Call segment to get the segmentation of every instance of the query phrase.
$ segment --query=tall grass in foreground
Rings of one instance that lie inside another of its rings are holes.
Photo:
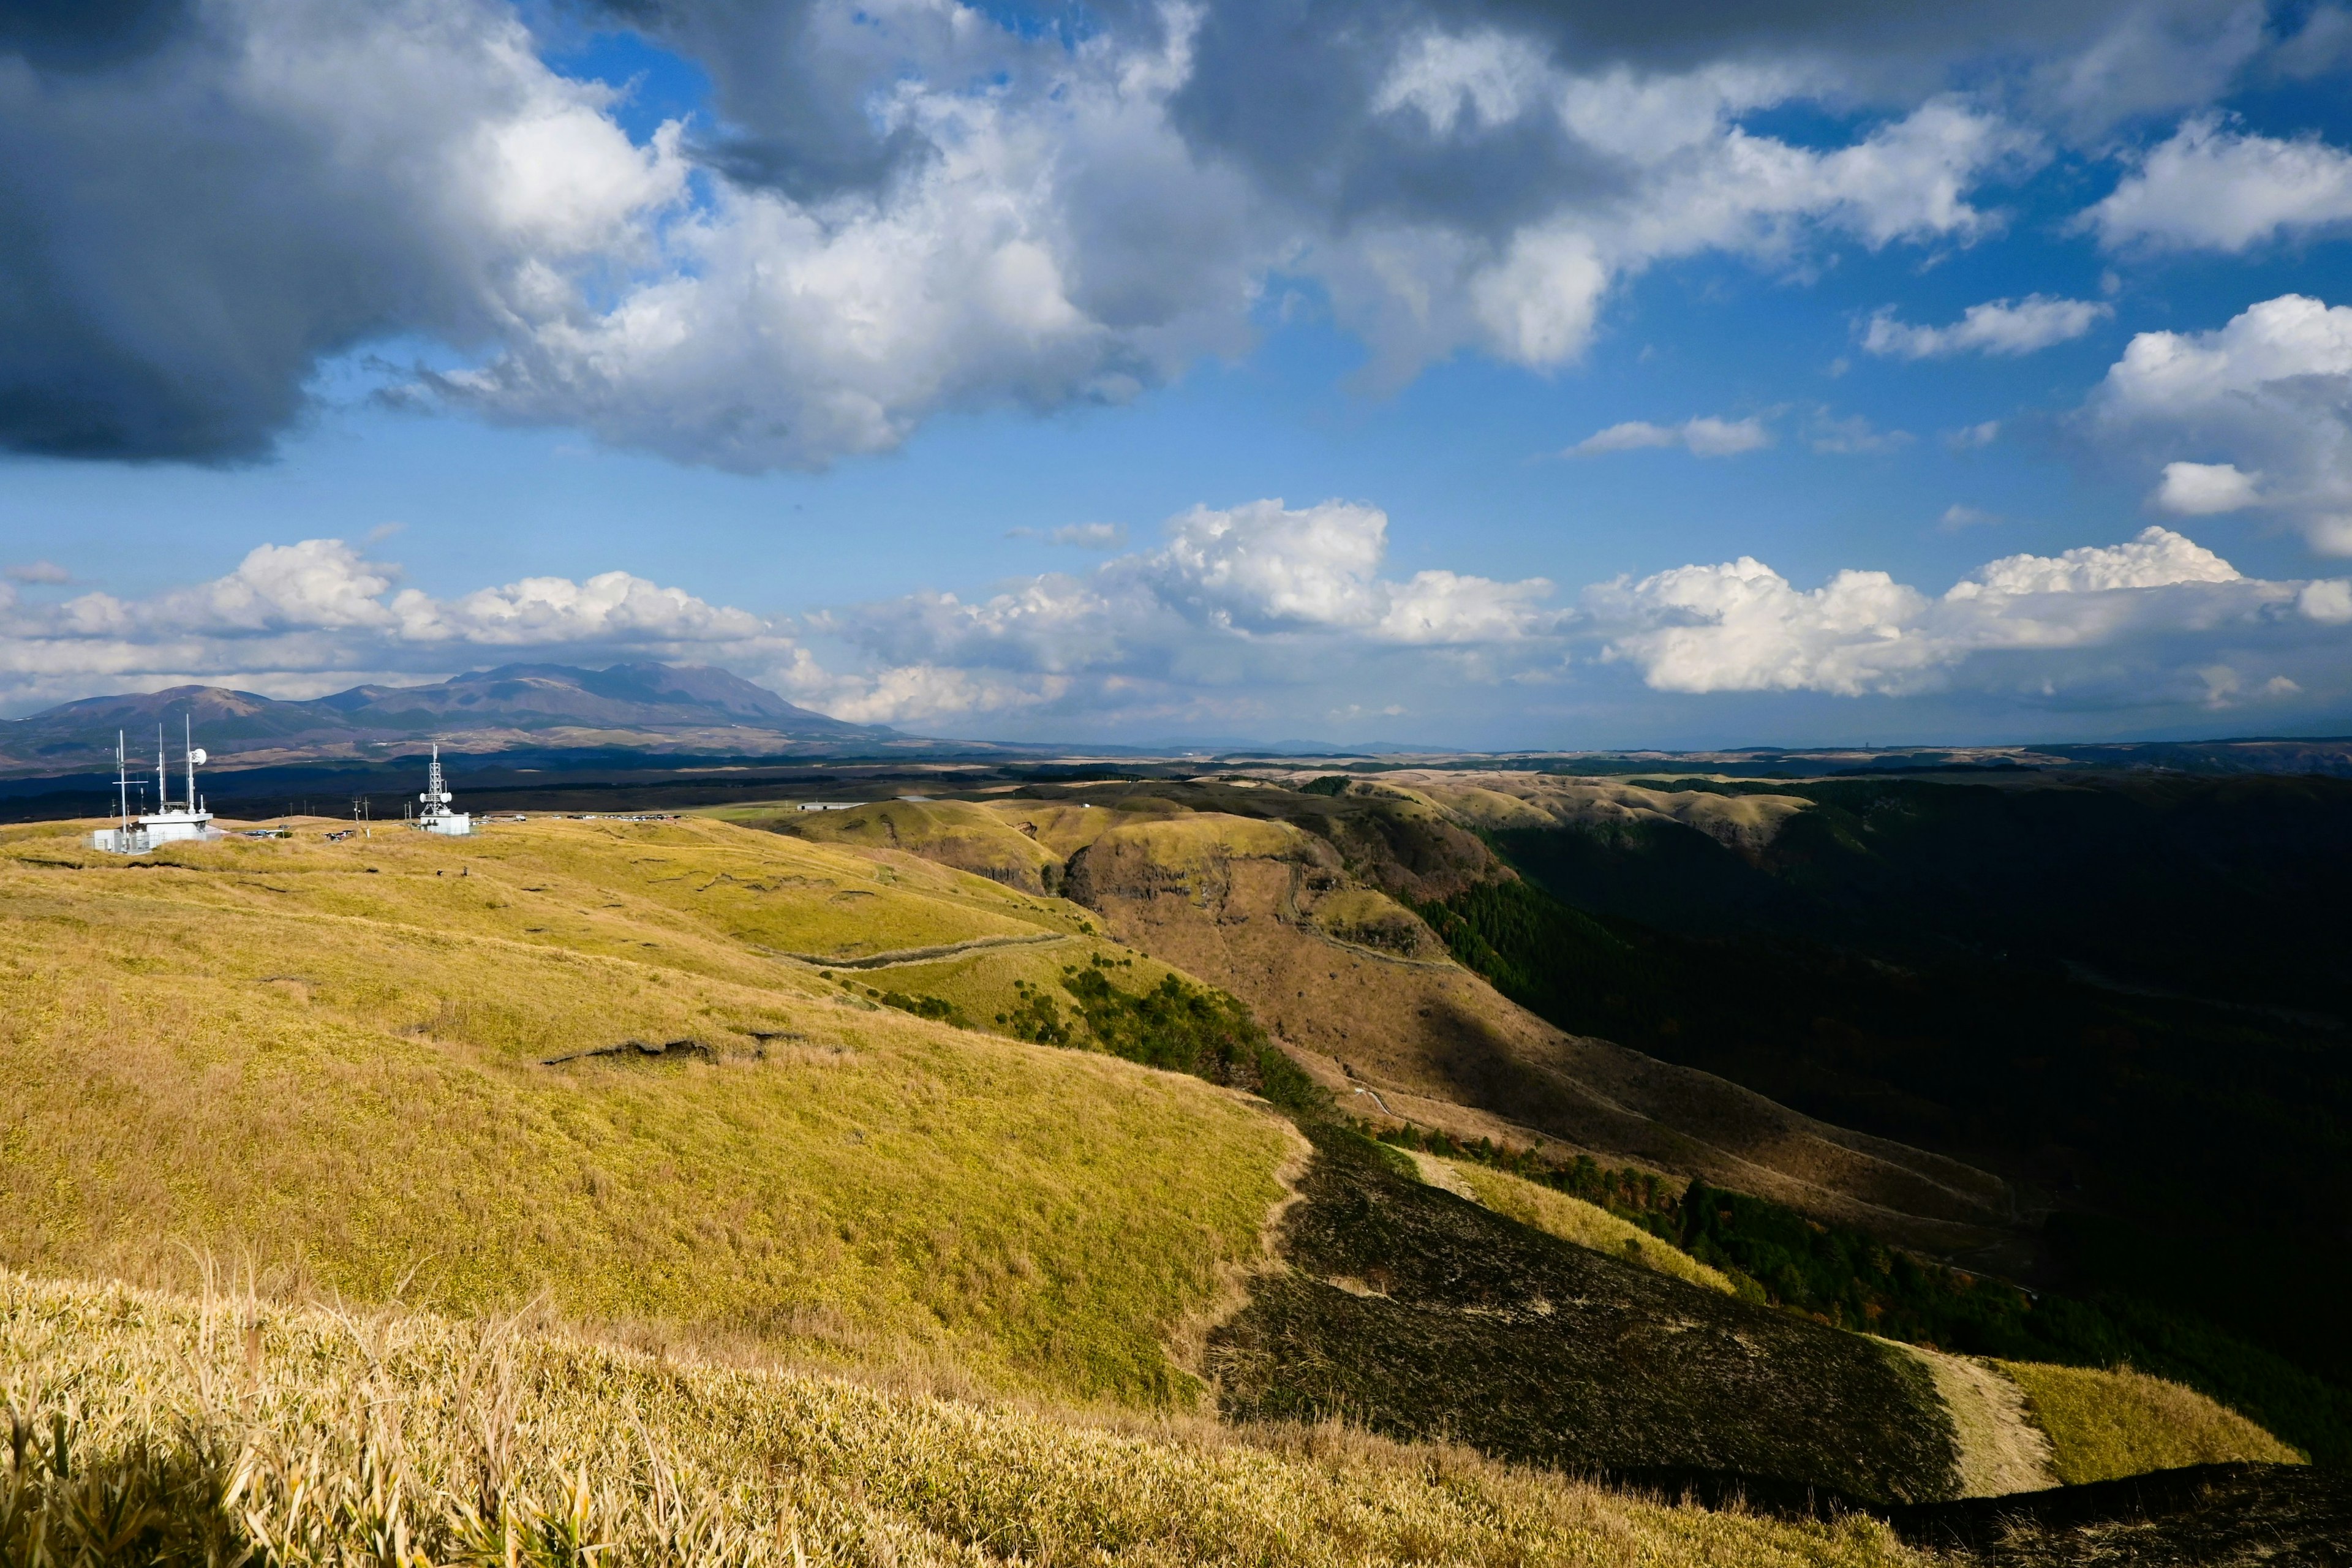
[[[1791,1524],[1649,1501],[1496,1466],[1455,1449],[1402,1448],[1329,1427],[1236,1436],[1197,1420],[1111,1428],[1011,1406],[978,1406],[887,1393],[835,1379],[678,1363],[516,1328],[412,1316],[356,1316],[215,1298],[202,1300],[0,1273],[0,1354],[11,1433],[0,1480],[0,1561],[16,1568],[68,1563],[478,1564],[1075,1563],[1325,1564],[1424,1561],[1502,1565],[1640,1563],[1667,1568],[1869,1568],[1919,1561],[1874,1521]]]

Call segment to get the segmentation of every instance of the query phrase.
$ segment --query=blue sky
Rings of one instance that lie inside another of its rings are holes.
[[[0,712],[191,679],[296,696],[517,660],[715,662],[826,710],[929,733],[1133,742],[1246,736],[1517,747],[2338,732],[2352,729],[2352,20],[2328,6],[1977,7],[1976,26],[1811,20],[1637,37],[1605,11],[1407,1],[1366,8],[1343,46],[1313,5],[1089,11],[1063,31],[930,0],[546,11],[478,0],[415,0],[329,25],[265,0],[193,11],[164,4],[145,43],[93,58],[64,18],[0,32],[40,88],[0,110],[26,182],[5,216],[41,242],[0,259],[0,297],[48,302],[0,338]],[[183,168],[158,145],[217,141]]]

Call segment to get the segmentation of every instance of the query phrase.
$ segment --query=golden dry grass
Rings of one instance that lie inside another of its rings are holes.
[[[1735,1286],[1727,1276],[1602,1208],[1506,1172],[1469,1162],[1419,1156],[1445,1168],[1483,1205],[1566,1241],[1727,1294],[1738,1294]]]
[[[2111,1371],[2002,1361],[1995,1364],[2022,1389],[2028,1416],[2051,1440],[2053,1468],[2062,1483],[2080,1484],[2200,1464],[2242,1460],[2304,1464],[2308,1458],[2252,1422],[2189,1388],[2127,1369]]]
[[[1064,857],[1054,854],[988,807],[964,801],[884,801],[841,811],[802,812],[796,806],[757,804],[715,808],[707,815],[814,842],[872,848],[900,849],[1033,892],[1045,892],[1058,878]]]
[[[766,1354],[935,1363],[1065,1398],[1186,1403],[1198,1389],[1162,1347],[1258,1247],[1289,1131],[1263,1109],[1192,1079],[927,1023],[862,1002],[778,948],[1067,931],[1067,907],[913,859],[873,858],[709,822],[668,826],[536,821],[458,841],[382,829],[372,841],[178,846],[151,864],[86,854],[54,828],[0,841],[0,1264],[184,1284],[183,1243],[256,1258],[292,1284],[380,1302],[407,1280],[411,1298],[465,1313],[504,1310],[543,1291],[564,1318]],[[632,1041],[696,1041],[695,1058],[541,1060]],[[828,905],[853,889],[871,939],[849,937]]]
[[[231,1539],[267,1543],[278,1563],[783,1564],[1060,1563],[1319,1565],[1436,1563],[1517,1567],[1638,1564],[1650,1568],[1894,1568],[1923,1561],[1866,1518],[1801,1525],[1640,1500],[1548,1476],[1512,1472],[1455,1449],[1401,1448],[1328,1427],[1241,1437],[1194,1421],[1139,1427],[1080,1425],[1035,1410],[890,1394],[834,1379],[667,1362],[562,1337],[412,1316],[345,1316],[0,1276],[0,1363],[13,1371],[7,1401],[39,1422],[69,1411],[78,1472],[93,1490],[121,1458],[195,1442],[213,1457],[174,1500],[216,1516]],[[75,1534],[72,1489],[58,1486],[47,1512]]]

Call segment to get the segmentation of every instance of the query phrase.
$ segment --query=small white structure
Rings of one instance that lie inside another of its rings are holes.
[[[860,802],[843,802],[811,801],[799,803],[798,809],[803,812],[817,812],[848,810],[867,803]]]
[[[209,760],[205,751],[193,747],[190,723],[184,716],[184,742],[186,764],[186,789],[184,802],[175,807],[170,800],[168,767],[162,728],[159,724],[157,784],[158,811],[140,816],[133,824],[128,810],[128,779],[123,738],[118,731],[118,784],[121,795],[120,826],[92,835],[93,847],[110,853],[142,854],[165,843],[186,841],[214,841],[226,837],[213,826],[213,819],[196,791],[195,768]]]
[[[419,795],[424,808],[412,825],[421,830],[452,837],[470,836],[473,832],[470,814],[452,811],[450,805],[453,796],[446,787],[436,744],[433,749],[427,788]]]
[[[144,827],[133,824],[129,808],[126,743],[123,731],[118,731],[118,783],[119,803],[118,825],[114,827],[98,830],[90,836],[91,847],[103,852],[131,855],[148,853],[153,847]]]

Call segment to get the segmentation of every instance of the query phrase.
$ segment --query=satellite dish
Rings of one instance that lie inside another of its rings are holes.
[[[188,761],[191,766],[205,764],[208,761],[208,754],[205,750],[198,748],[189,753]]]

